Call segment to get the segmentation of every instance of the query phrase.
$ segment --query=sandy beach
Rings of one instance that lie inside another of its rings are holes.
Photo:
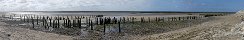
[[[228,22],[220,22],[223,21],[230,21],[225,18],[231,18],[235,19],[239,17],[227,16],[214,16],[212,17],[203,17],[198,19],[178,20],[178,19],[174,21],[152,21],[140,22],[140,20],[133,22],[134,23],[129,22],[121,23],[121,24],[120,28],[122,29],[119,29],[118,28],[118,24],[106,24],[106,29],[104,33],[104,30],[103,25],[94,25],[94,29],[92,30],[90,29],[91,27],[84,26],[80,28],[76,27],[68,28],[64,27],[58,28],[53,28],[45,29],[43,26],[39,25],[36,24],[34,28],[32,27],[31,23],[26,23],[19,20],[15,20],[6,18],[1,18],[0,33],[0,39],[7,40],[167,40],[187,39],[191,38],[192,39],[197,39],[207,37],[210,39],[214,39],[216,38],[211,38],[205,35],[210,35],[212,32],[211,30],[213,29],[214,30],[219,28],[214,26],[216,26],[227,23],[227,24],[223,26],[233,26],[234,24],[239,22],[239,20]],[[198,15],[194,15],[180,14],[174,15],[176,14],[164,15],[145,14],[141,15],[137,15],[117,16],[114,15],[106,16],[103,17],[134,17],[138,19],[139,19],[142,17],[153,17],[150,19],[154,20],[154,17],[176,17],[195,16],[200,16]],[[197,37],[199,36],[193,36],[196,35],[202,35],[200,34],[204,34],[203,36]],[[223,35],[221,34],[213,33],[217,35]],[[210,23],[217,23],[216,25]],[[222,29],[225,30],[229,30],[228,28],[226,29]],[[150,20],[146,18],[145,18],[145,20]],[[218,30],[216,31],[221,31],[222,33],[222,30]],[[180,37],[182,36],[186,36],[188,37]],[[123,31],[121,32],[119,32],[119,30]],[[211,33],[207,32],[209,30]],[[52,16],[56,16],[58,15],[54,15]]]

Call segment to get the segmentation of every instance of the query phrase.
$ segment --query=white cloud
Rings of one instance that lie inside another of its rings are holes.
[[[64,8],[75,7],[85,6],[89,6],[100,5],[98,2],[94,1],[80,0],[2,0],[0,3],[1,4],[0,7],[1,10],[10,11],[14,11],[29,10],[56,10]]]
[[[137,7],[134,6],[142,6],[142,5],[146,7],[148,6],[145,6],[144,2],[148,2],[144,0],[0,0],[0,10],[7,11],[57,11],[64,10],[68,11],[71,10],[72,12],[72,9],[77,10],[82,10],[80,11],[89,10],[87,11],[91,10],[95,10],[93,11],[100,10],[128,10],[126,9],[130,10],[133,10],[137,8]]]

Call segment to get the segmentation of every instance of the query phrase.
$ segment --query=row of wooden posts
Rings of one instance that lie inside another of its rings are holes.
[[[120,33],[121,31],[121,24],[126,23],[132,23],[139,22],[143,23],[152,22],[170,21],[188,20],[193,19],[198,19],[203,17],[201,16],[195,16],[179,17],[153,17],[155,18],[151,17],[142,17],[138,18],[134,17],[104,17],[88,16],[47,16],[31,15],[20,15],[21,20],[20,18],[20,20],[26,23],[31,23],[33,28],[38,27],[36,26],[41,26],[48,29],[48,28],[52,27],[53,28],[71,28],[73,27],[82,28],[82,25],[87,25],[87,27],[88,27],[92,30],[94,30],[94,25],[103,25],[104,30],[103,28],[104,34],[106,30],[106,24],[118,24],[118,28]]]

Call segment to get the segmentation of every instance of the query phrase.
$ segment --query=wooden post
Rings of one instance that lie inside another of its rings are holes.
[[[81,17],[79,21],[80,24],[79,25],[80,25],[80,28],[83,28],[81,27]],[[81,16],[82,17],[82,16]]]
[[[90,23],[91,30],[93,30],[93,22],[91,20]]]
[[[48,24],[47,21],[48,19],[43,16],[43,18],[45,27],[46,29],[48,25],[46,24]]]
[[[98,25],[98,19],[99,18],[95,17],[96,21],[96,25]]]
[[[79,25],[81,29],[81,19],[82,21],[81,17],[79,20]]]
[[[123,23],[127,22],[126,21],[124,16],[123,19]]]
[[[113,17],[113,22],[111,23],[116,24],[116,19],[117,18]]]
[[[103,20],[100,16],[99,20],[99,24],[102,25],[102,22]]]
[[[141,17],[141,21],[143,24],[144,20],[144,17]]]
[[[25,19],[26,16],[24,14],[24,20],[22,21],[26,22],[26,17]]]
[[[155,19],[156,23],[158,20],[158,18],[156,16]]]
[[[130,22],[129,18],[127,16],[127,22]]]
[[[66,16],[66,27],[69,27],[69,22],[70,20],[68,16]]]
[[[64,27],[67,26],[67,19],[63,19],[64,21],[63,20],[64,24]]]
[[[115,19],[115,23],[116,25],[118,21],[116,17]]]
[[[39,19],[39,16],[37,14],[37,18],[36,21],[37,25],[39,25],[39,21],[38,23]]]
[[[110,23],[109,24],[114,22],[112,21],[113,19],[112,20],[109,16],[107,19],[106,17],[106,23]]]
[[[90,20],[91,22],[90,17],[92,16],[89,16],[88,21],[88,25],[91,26],[91,23]]]
[[[59,29],[60,27],[60,17],[58,15],[57,26]]]
[[[11,14],[9,19],[13,20],[12,19],[12,16]]]
[[[162,19],[163,23],[165,20],[165,18],[163,16]]]
[[[43,25],[45,29],[46,28],[45,23],[45,18],[46,17],[42,16],[42,27]]]
[[[104,18],[105,25],[106,24],[108,24],[108,20],[110,17],[106,18]]]
[[[196,16],[194,16],[194,19],[196,19]]]
[[[181,17],[178,17],[179,22],[181,19]]]
[[[77,26],[74,24],[76,24],[75,19],[72,21],[73,23],[72,22],[73,26],[71,27],[73,27]]]
[[[160,20],[161,21],[160,17],[157,18],[159,23]]]
[[[20,21],[23,21],[22,16],[21,14],[20,17]]]
[[[55,21],[56,20],[52,20],[52,27],[55,28],[56,28]]]
[[[34,21],[33,17],[31,17],[32,23],[32,28],[36,27],[34,25]]]
[[[192,19],[192,16],[190,16],[190,19]]]
[[[121,26],[120,28],[121,21],[121,17],[119,21],[118,21],[119,33],[121,32]]]
[[[86,22],[86,24],[90,23],[88,22],[88,18],[86,17],[85,16]]]
[[[134,20],[135,22],[135,17],[132,17],[132,21],[133,25],[135,23]]]
[[[171,21],[175,21],[173,19],[175,18],[171,17]]]
[[[58,28],[57,25],[57,20],[54,20],[54,24],[55,26],[53,27]]]
[[[191,19],[191,16],[188,16],[189,19]]]
[[[177,22],[177,18],[175,17],[173,17],[175,22],[176,20]]]
[[[30,19],[29,21],[30,17],[28,15],[27,18],[27,23],[30,23]]]
[[[68,20],[68,27],[71,28],[71,20]]]
[[[68,21],[68,25],[70,29],[72,26],[71,22],[72,22],[71,18],[72,19],[71,17]]]
[[[49,27],[53,26],[52,25],[52,19],[49,19]]]
[[[150,17],[148,17],[148,21],[150,24]]]
[[[102,24],[103,22],[103,26],[104,30],[103,29],[104,32],[104,36],[106,32],[106,26],[105,21],[106,17],[104,18]]]

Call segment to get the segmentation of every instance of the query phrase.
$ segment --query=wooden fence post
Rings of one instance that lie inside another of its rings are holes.
[[[144,17],[141,17],[141,21],[143,24],[144,20]]]
[[[93,30],[93,23],[94,22],[90,21],[91,30]]]
[[[150,17],[148,17],[148,21],[150,24]]]
[[[158,20],[158,18],[156,16],[155,19],[156,23]]]
[[[38,23],[39,19],[39,16],[37,14],[37,18],[36,21],[37,25],[39,25],[39,21]]]
[[[120,34],[121,30],[121,26],[120,28],[121,21],[121,17],[118,23],[119,31]]]
[[[72,22],[72,26],[70,27],[75,27],[75,19],[71,20]]]
[[[106,26],[105,21],[106,17],[104,18],[102,24],[103,22],[103,26],[104,30],[103,29],[104,32],[104,36],[106,32]]]
[[[135,21],[135,17],[132,17],[132,22],[134,25]]]
[[[161,19],[160,17],[156,18],[158,19],[158,22],[162,20]]]
[[[22,21],[26,22],[26,18],[24,14],[24,20]]]
[[[32,28],[36,27],[34,25],[34,21],[33,17],[31,17],[32,23]]]

